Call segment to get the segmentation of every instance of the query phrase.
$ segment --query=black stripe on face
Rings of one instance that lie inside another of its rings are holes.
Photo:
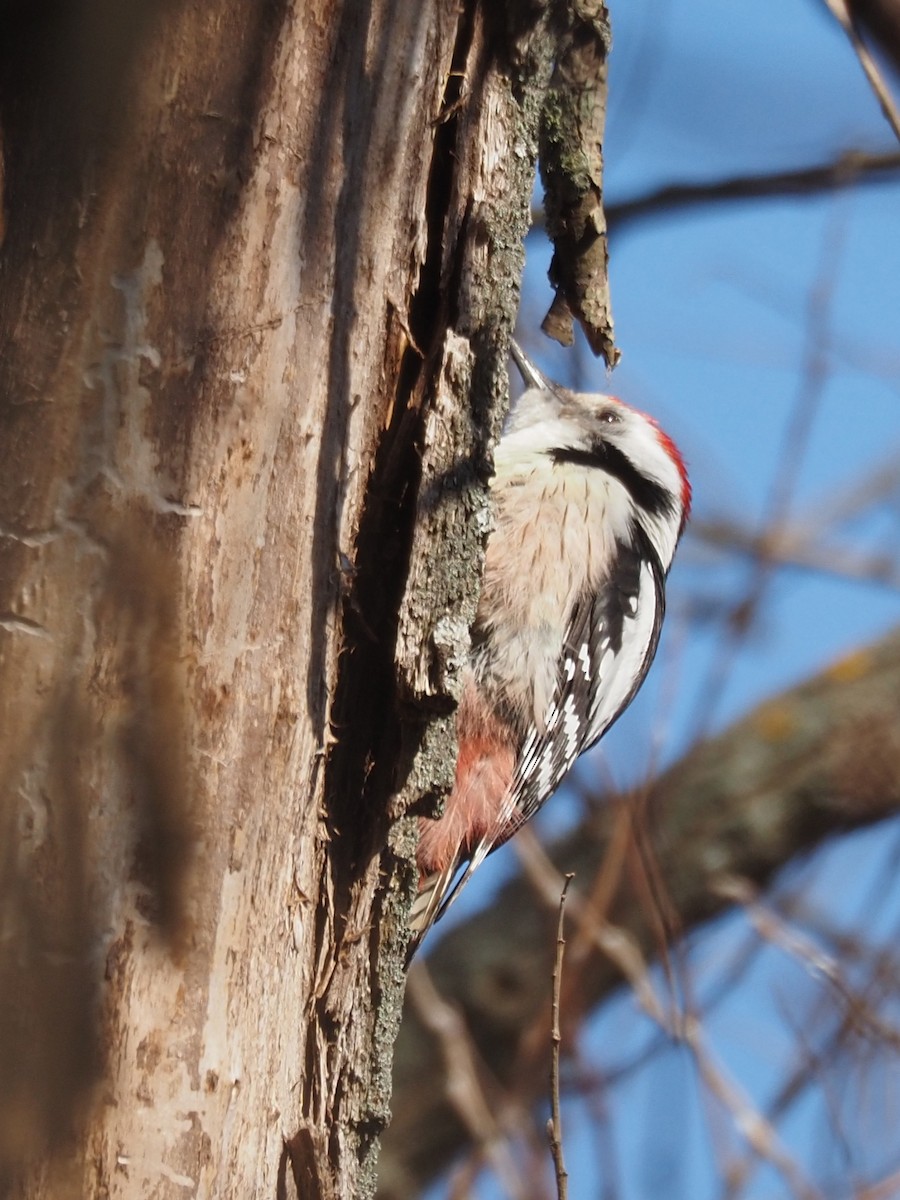
[[[604,470],[623,485],[636,505],[652,516],[664,514],[674,515],[676,508],[675,499],[667,488],[642,474],[624,452],[609,442],[598,440],[589,449],[567,448],[558,448],[549,452],[554,463],[567,463]]]

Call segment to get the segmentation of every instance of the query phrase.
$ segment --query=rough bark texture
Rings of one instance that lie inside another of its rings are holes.
[[[719,913],[728,903],[724,881],[736,876],[763,884],[793,857],[835,833],[892,816],[900,810],[900,636],[900,632],[838,664],[818,678],[766,704],[726,732],[693,751],[652,786],[647,817],[661,880],[680,926],[688,928]],[[497,1079],[521,1100],[546,1095],[547,1063],[538,1055],[522,1055],[523,1041],[540,1017],[549,1013],[558,906],[543,901],[525,879],[507,885],[490,909],[452,932],[426,961],[435,986],[459,1012],[487,1069],[483,1082],[489,1100]],[[467,1143],[466,1133],[447,1096],[443,1050],[411,1010],[406,1013],[396,1049],[393,1121],[384,1142],[381,1167],[382,1195],[393,1200],[415,1196]],[[588,891],[607,853],[615,814],[607,810],[553,848],[550,855],[560,872],[576,872],[575,886]],[[607,917],[635,939],[646,959],[657,953],[662,933],[652,908],[627,887],[620,890]],[[595,1004],[623,981],[612,960],[596,955],[580,969],[578,999],[580,1004]]]
[[[542,5],[266,0],[122,5],[88,1],[5,6],[0,14],[0,123],[6,164],[0,294],[0,395],[4,468],[0,480],[0,891],[4,915],[0,994],[0,1186],[28,1197],[366,1196],[390,1090],[390,1051],[399,1018],[413,820],[389,817],[439,796],[451,772],[454,679],[477,589],[489,455],[506,395],[505,346],[517,299],[541,102],[554,50]]]
[[[605,125],[607,89],[607,60],[611,39],[608,10],[602,0],[569,0],[557,7],[562,52],[557,56],[542,118],[540,161],[545,193],[544,205],[547,231],[555,246],[549,274],[555,289],[555,299],[542,324],[543,331],[567,347],[574,342],[574,322],[577,318],[594,353],[602,354],[608,366],[615,367],[620,355],[615,345],[608,277],[608,243],[602,191],[603,161],[602,147]]]

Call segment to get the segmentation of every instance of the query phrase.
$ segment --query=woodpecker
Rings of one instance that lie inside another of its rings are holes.
[[[483,860],[537,812],[582,753],[596,743],[634,698],[655,656],[665,605],[665,581],[690,510],[691,490],[683,459],[672,441],[651,418],[608,395],[575,393],[548,380],[512,341],[510,351],[526,385],[497,446],[491,496],[495,524],[487,542],[483,582],[457,716],[458,754],[454,785],[440,819],[420,818],[418,851],[419,891],[410,917],[413,950]]]

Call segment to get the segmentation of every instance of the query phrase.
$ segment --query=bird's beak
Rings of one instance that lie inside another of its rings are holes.
[[[527,388],[536,388],[547,391],[556,391],[555,387],[528,358],[515,340],[511,338],[509,344],[510,352]]]

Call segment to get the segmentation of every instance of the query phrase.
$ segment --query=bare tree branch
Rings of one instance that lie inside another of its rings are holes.
[[[565,878],[560,896],[556,948],[556,958],[554,966],[552,990],[551,1068],[550,1077],[551,1103],[551,1116],[547,1127],[556,1178],[558,1200],[568,1200],[568,1174],[565,1166],[563,1150],[560,1099],[560,1051],[561,1047],[560,1000],[563,955],[565,946],[564,921],[566,898],[573,876],[569,873]]]
[[[851,7],[854,18],[866,27],[885,53],[890,57],[896,68],[900,71],[900,2],[896,0],[852,0]]]
[[[448,1003],[435,988],[424,962],[413,963],[407,979],[407,998],[423,1025],[437,1038],[443,1054],[447,1081],[447,1096],[470,1137],[493,1167],[511,1200],[525,1200],[527,1190],[508,1148],[507,1131],[496,1115],[496,1104],[491,1105],[486,1090],[485,1070],[471,1041],[464,1020],[452,1004]]]
[[[846,0],[824,0],[826,5],[843,29],[857,56],[870,85],[878,100],[884,114],[896,137],[900,140],[900,114],[880,69],[859,34],[856,23],[853,6]]]
[[[802,527],[787,526],[773,533],[758,533],[728,521],[705,521],[699,518],[692,527],[692,535],[724,552],[740,554],[762,561],[885,586],[891,589],[900,589],[900,557],[861,553],[849,547],[839,546],[823,541],[812,541]]]
[[[668,214],[674,211],[731,202],[792,196],[813,196],[853,184],[891,181],[900,169],[900,151],[875,154],[851,149],[833,161],[797,170],[737,176],[707,183],[671,184],[634,199],[606,205],[607,220],[610,231],[619,232],[628,222],[647,217]]]

